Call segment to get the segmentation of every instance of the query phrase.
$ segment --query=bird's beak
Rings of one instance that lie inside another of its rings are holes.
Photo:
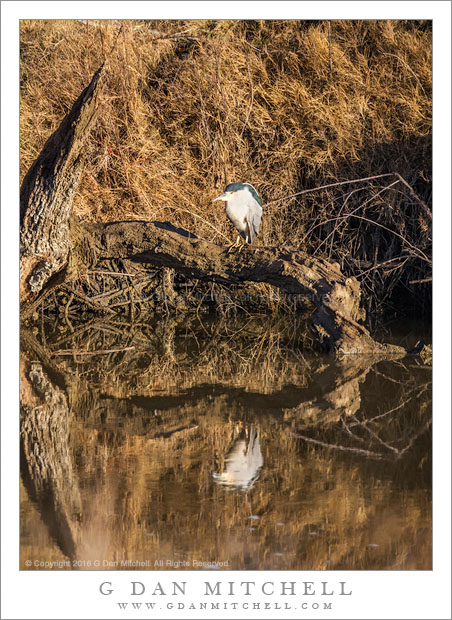
[[[213,202],[217,201],[222,200],[226,201],[228,199],[228,195],[227,193],[223,193],[223,194],[219,196],[212,201]]]

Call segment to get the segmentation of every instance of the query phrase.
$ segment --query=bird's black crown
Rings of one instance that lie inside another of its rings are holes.
[[[231,183],[227,185],[224,191],[227,192],[231,191],[232,192],[239,191],[245,189],[249,191],[258,203],[262,206],[262,201],[259,195],[255,189],[251,184],[239,182],[234,182],[236,183]]]

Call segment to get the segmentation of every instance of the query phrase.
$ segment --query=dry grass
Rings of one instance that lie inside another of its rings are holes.
[[[199,21],[22,21],[21,30],[21,171],[23,175],[99,65],[107,58],[107,72],[98,124],[87,149],[87,164],[73,208],[85,220],[140,219],[169,220],[221,245],[233,235],[221,203],[210,203],[229,181],[244,180],[256,186],[265,203],[330,183],[397,172],[411,185],[419,198],[429,205],[431,196],[431,22],[397,21],[332,21],[330,46],[327,21]],[[363,183],[335,187],[264,205],[264,225],[258,242],[267,245],[301,245],[312,252],[338,259],[348,274],[361,274],[366,290],[373,294],[368,310],[381,310],[393,291],[407,290],[419,308],[428,305],[429,284],[410,282],[431,277],[431,222],[427,211],[397,177],[386,177]]]

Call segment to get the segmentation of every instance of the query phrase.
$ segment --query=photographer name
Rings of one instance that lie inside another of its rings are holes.
[[[279,582],[269,581],[258,583],[251,581],[229,581],[225,582],[219,581],[215,582],[205,581],[203,585],[203,596],[249,596],[260,594],[267,596],[334,596],[349,596],[353,593],[345,581],[334,582],[322,581],[318,582],[310,581],[283,581]],[[186,587],[187,581],[156,582],[146,584],[140,581],[130,581],[127,592],[123,593],[133,596],[151,595],[156,596],[183,596],[187,595]],[[99,589],[101,594],[107,596],[113,594],[116,590],[113,582],[105,581],[100,584]]]

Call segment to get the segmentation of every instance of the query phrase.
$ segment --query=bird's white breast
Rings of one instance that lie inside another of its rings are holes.
[[[248,209],[247,205],[239,202],[240,201],[236,201],[230,202],[229,200],[226,204],[226,213],[228,217],[234,225],[236,229],[243,232],[247,232],[247,227],[245,219]]]

